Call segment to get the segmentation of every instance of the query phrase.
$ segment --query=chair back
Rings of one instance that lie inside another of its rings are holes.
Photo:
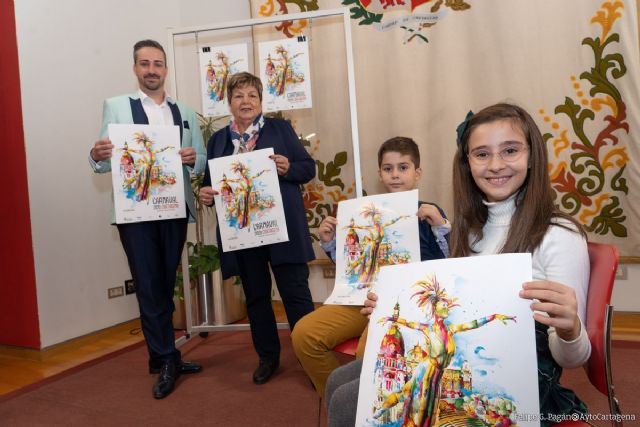
[[[590,277],[587,301],[587,313],[586,328],[592,348],[591,355],[587,364],[587,372],[591,383],[605,396],[609,395],[607,376],[607,358],[609,353],[611,321],[609,313],[611,309],[610,303],[618,262],[618,253],[616,247],[612,245],[589,242],[588,248],[590,263]]]
[[[595,388],[607,397],[611,414],[621,414],[615,394],[615,390],[612,381],[610,360],[611,322],[613,308],[610,303],[618,262],[618,253],[616,247],[612,245],[589,242],[588,249],[590,264],[590,276],[587,300],[587,312],[586,327],[591,346],[591,355],[585,366],[589,380]],[[565,420],[557,424],[557,427],[591,427],[587,421],[575,421]],[[622,422],[612,418],[611,423],[613,427],[622,427]]]

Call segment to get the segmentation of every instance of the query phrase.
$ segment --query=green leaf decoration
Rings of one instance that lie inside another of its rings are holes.
[[[200,275],[209,273],[218,270],[220,267],[220,260],[217,245],[198,244],[191,242],[187,242],[190,279],[193,279]]]
[[[329,187],[332,186],[336,186],[344,191],[345,185],[340,177],[341,171],[341,167],[345,165],[347,161],[347,154],[345,150],[336,154],[333,161],[329,161],[326,165],[319,160],[316,160],[317,170],[317,175],[319,180]]]
[[[611,188],[615,191],[623,192],[624,194],[628,194],[629,190],[627,184],[626,178],[623,177],[624,172],[626,169],[626,164],[614,175],[611,181]]]
[[[334,214],[332,205],[328,203],[322,203],[324,204],[320,204],[316,205],[315,212],[317,213],[319,217],[324,218],[327,216],[333,216]]]
[[[347,161],[347,155],[346,151],[342,151],[335,154],[334,161],[333,161],[336,166],[339,167],[346,165]]]
[[[578,194],[572,193],[563,193],[561,196],[561,200],[560,205],[563,211],[572,216],[577,214],[580,210],[582,206],[582,202]]]
[[[319,8],[317,0],[284,0],[285,3],[291,3],[297,5],[300,9],[301,12],[318,10]]]
[[[595,117],[593,111],[586,109],[584,110],[569,97],[565,97],[565,103],[556,107],[555,112],[557,115],[562,113],[568,116],[572,123],[573,130],[581,142],[586,146],[592,146],[591,142],[584,132],[584,122],[587,118],[593,120]]]
[[[351,19],[360,19],[359,25],[369,25],[381,22],[383,15],[370,12],[357,0],[343,0],[342,4],[346,6],[353,5],[350,9],[351,15],[350,14]]]
[[[607,45],[613,41],[619,42],[619,34],[612,34],[601,44],[599,38],[585,38],[582,44],[591,47],[594,53],[595,61],[594,67],[588,72],[583,72],[579,78],[588,80],[593,86],[590,91],[590,96],[595,96],[598,94],[609,94],[615,101],[620,101],[621,97],[620,93],[613,83],[608,80],[608,70],[613,68],[612,77],[617,79],[623,76],[626,72],[626,67],[622,56],[618,54],[608,55],[603,58],[603,52]]]
[[[558,203],[562,210],[576,217],[582,216],[587,208],[592,209],[598,199],[605,193],[609,200],[585,228],[590,232],[603,235],[610,234],[617,237],[627,237],[626,218],[618,196],[611,193],[616,193],[628,195],[629,191],[625,175],[626,167],[625,158],[626,146],[620,146],[620,132],[629,133],[629,125],[626,119],[626,105],[615,82],[628,72],[623,55],[618,52],[604,53],[611,50],[613,45],[620,42],[620,35],[616,33],[609,33],[614,21],[622,15],[613,11],[623,7],[619,2],[608,1],[602,4],[597,20],[603,29],[601,37],[587,37],[582,40],[582,45],[591,48],[594,60],[593,66],[578,76],[590,86],[588,92],[592,100],[581,99],[582,106],[569,97],[565,97],[564,104],[558,105],[554,110],[556,114],[564,114],[570,119],[573,132],[571,146],[569,170],[558,170],[552,178],[552,185],[554,189],[554,203]],[[610,160],[610,150],[613,146],[623,161],[619,164]],[[551,142],[555,136],[547,132],[543,137],[545,143]],[[591,139],[586,133],[586,125],[590,130]],[[599,112],[596,120],[596,112],[586,107],[590,107]],[[605,110],[598,109],[598,105],[602,106]],[[553,147],[548,147],[551,153]]]
[[[577,187],[579,191],[582,195],[589,196],[595,196],[602,192],[605,184],[605,177],[602,169],[598,168],[595,169],[591,168],[588,171],[588,175],[582,177],[578,179],[577,183]],[[590,165],[594,162],[589,161]]]
[[[627,230],[623,223],[626,218],[623,214],[623,210],[619,206],[619,198],[615,196],[611,198],[611,203],[602,208],[600,214],[596,217],[594,219],[590,225],[586,227],[588,231],[598,234],[603,235],[610,233],[617,237],[627,237]]]

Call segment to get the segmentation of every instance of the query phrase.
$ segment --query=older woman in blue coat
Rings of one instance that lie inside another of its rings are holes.
[[[262,115],[262,84],[259,78],[249,73],[244,72],[233,75],[229,80],[227,93],[232,119],[230,124],[213,135],[208,144],[208,159],[216,158],[266,148],[273,148],[274,152],[272,158],[276,165],[288,233],[290,241],[230,252],[221,252],[221,265],[223,278],[240,275],[246,298],[253,343],[259,358],[259,364],[253,375],[254,384],[264,384],[279,367],[280,346],[275,318],[271,303],[271,283],[270,266],[283,302],[291,331],[299,319],[314,309],[308,284],[309,269],[307,263],[315,258],[312,246],[300,186],[315,177],[315,163],[300,142],[290,124],[283,120],[267,118]],[[208,168],[198,197],[206,205],[212,205],[217,191],[212,188]],[[217,228],[217,236],[220,243],[220,234]]]

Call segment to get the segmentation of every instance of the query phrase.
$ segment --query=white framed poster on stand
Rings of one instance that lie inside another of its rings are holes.
[[[234,45],[216,46],[201,46],[199,54],[200,62],[202,109],[203,115],[207,117],[217,117],[230,115],[227,96],[227,84],[230,77],[236,73],[249,70],[248,49],[246,44],[232,44]]]
[[[291,38],[259,43],[259,57],[260,77],[264,85],[263,108],[265,112],[306,108],[312,108],[311,77],[309,62],[309,47],[306,39]]]
[[[352,38],[350,13],[348,7],[339,8],[232,21],[169,29],[167,46],[168,86],[174,88],[177,98],[195,105],[201,104],[201,93],[200,72],[193,73],[200,67],[199,47],[204,46],[225,46],[242,43],[247,44],[249,53],[249,72],[260,77],[260,70],[258,46],[260,42],[281,39],[282,35],[275,38],[269,35],[264,36],[263,31],[272,25],[291,20],[306,20],[323,24],[309,27],[311,32],[316,31],[329,32],[335,36],[332,40],[331,60],[339,61],[344,71],[340,74],[344,79],[344,89],[339,97],[330,97],[332,104],[327,107],[333,111],[344,111],[339,119],[344,131],[340,133],[340,140],[344,139],[345,144],[337,149],[330,159],[321,159],[325,163],[342,164],[341,159],[349,158],[348,164],[343,166],[350,173],[343,190],[349,197],[358,197],[363,195],[360,167],[359,134],[357,116],[355,75],[352,47]],[[312,117],[320,104],[314,100],[313,108],[297,109],[291,110],[293,114],[299,114],[305,117],[306,124],[298,121],[299,128],[295,129],[312,141],[307,150],[315,150],[320,139]],[[246,329],[245,325],[194,325],[190,309],[192,302],[190,294],[185,292],[187,335],[217,330]],[[315,90],[329,84],[335,85],[335,81],[328,82],[316,76],[313,81],[309,80]],[[323,44],[326,38],[322,37],[313,38],[313,45],[323,52]],[[186,251],[183,255],[183,274],[188,275]],[[325,131],[328,138],[336,130],[335,125]],[[319,53],[317,60],[327,60],[327,53]],[[307,42],[311,52],[311,33]],[[277,324],[284,329],[286,324]],[[187,339],[178,340],[178,345]],[[337,189],[329,188],[333,193]],[[336,178],[331,183],[339,182]],[[308,58],[313,62],[314,56]],[[324,201],[327,205],[332,202]],[[190,78],[195,74],[196,78]]]

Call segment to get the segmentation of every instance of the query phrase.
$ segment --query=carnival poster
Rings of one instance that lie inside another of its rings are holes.
[[[272,148],[269,148],[231,156],[227,156],[209,160],[209,167],[213,189],[220,193],[214,197],[223,250],[226,252],[282,242],[289,241],[275,162],[268,157],[275,153]]]
[[[178,126],[110,124],[108,128],[108,135],[114,147],[111,162],[116,224],[179,218],[186,218],[186,211],[182,163],[180,153],[180,139]]]
[[[356,426],[483,426],[540,426],[535,329],[530,301],[518,297],[522,284],[532,278],[531,254],[502,254],[430,261],[381,268],[376,287],[379,302],[371,315],[360,383]]]
[[[200,47],[200,61],[202,108],[203,115],[209,117],[217,117],[230,115],[227,97],[227,84],[229,79],[233,74],[249,70],[249,62],[246,44],[233,44],[235,45],[217,46],[216,47],[204,46]]]
[[[342,201],[338,205],[336,235],[336,277],[334,289],[324,304],[362,305],[367,293],[375,283],[381,266],[421,261],[417,212],[418,208],[418,190],[404,192],[383,194]]]
[[[306,40],[300,41],[296,38],[291,38],[259,43],[259,60],[260,76],[264,86],[263,95],[263,107],[265,112],[307,108],[312,108],[309,59],[309,46]]]

